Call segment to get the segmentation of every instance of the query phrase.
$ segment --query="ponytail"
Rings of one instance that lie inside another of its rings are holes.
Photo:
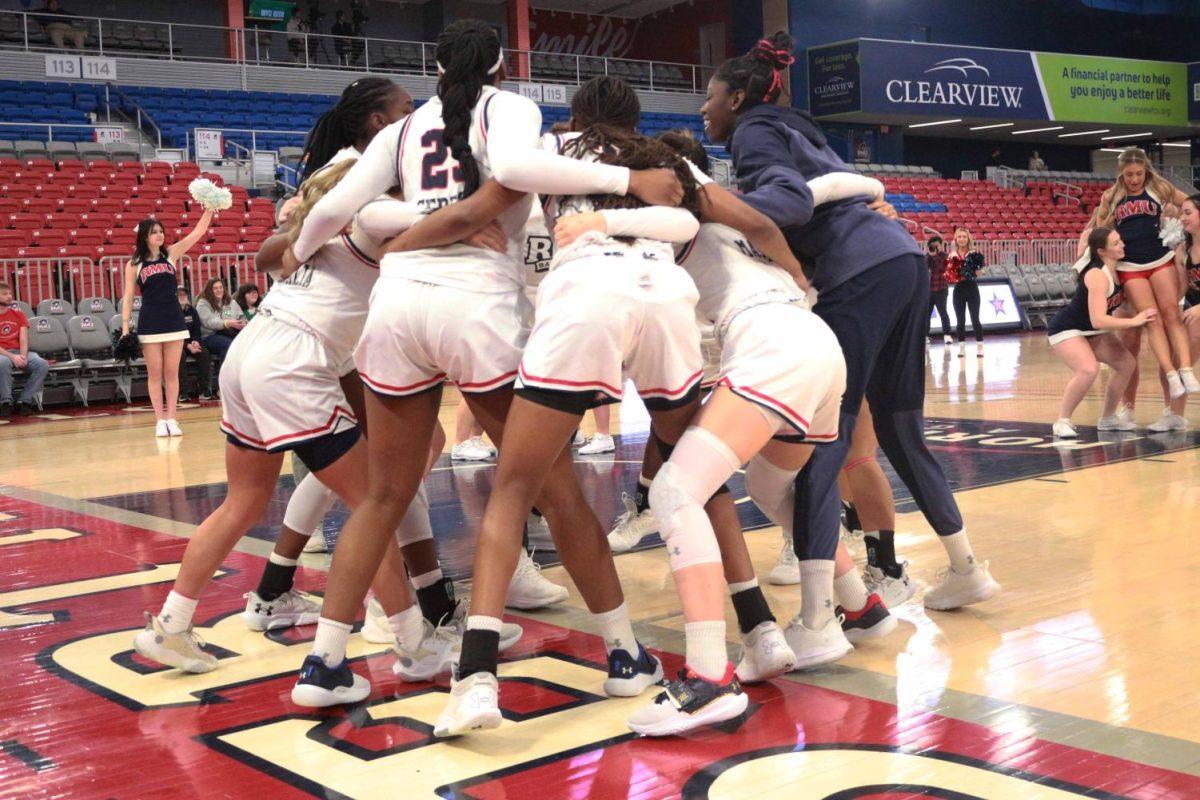
[[[746,54],[726,61],[717,70],[715,77],[728,85],[731,91],[744,91],[745,98],[737,111],[742,112],[761,104],[774,104],[783,92],[784,82],[781,73],[795,62],[793,54],[794,43],[792,37],[785,32],[781,31],[761,40]]]
[[[495,31],[482,21],[468,19],[455,22],[445,28],[437,41],[436,56],[439,73],[437,96],[442,101],[443,143],[458,163],[464,186],[463,197],[468,197],[478,189],[481,183],[479,167],[471,148],[469,137],[473,110],[486,83],[491,83],[502,66],[502,52],[499,39]]]
[[[385,111],[389,96],[398,88],[390,79],[371,77],[355,81],[346,87],[336,104],[320,116],[317,122],[307,136],[304,151],[300,161],[301,179],[310,176],[330,161],[339,150],[355,145],[364,134],[367,118],[373,113]]]

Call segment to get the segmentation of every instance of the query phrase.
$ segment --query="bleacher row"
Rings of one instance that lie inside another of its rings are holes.
[[[87,258],[96,261],[111,255],[130,256],[134,245],[138,221],[151,216],[163,223],[169,243],[185,235],[202,214],[192,201],[187,185],[201,174],[219,184],[224,183],[219,175],[202,173],[196,163],[120,162],[95,161],[32,159],[26,161],[0,158],[0,259],[12,272],[22,259]],[[255,252],[274,226],[274,204],[269,200],[249,196],[244,187],[231,186],[234,207],[215,216],[205,242],[197,249],[201,253],[232,253]]]

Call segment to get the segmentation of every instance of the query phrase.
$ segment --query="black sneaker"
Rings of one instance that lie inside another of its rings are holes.
[[[327,667],[321,657],[311,653],[303,663],[297,683],[292,689],[291,698],[296,705],[308,707],[324,707],[342,704],[356,703],[366,699],[370,694],[371,689],[369,681],[353,672],[345,659],[336,667]]]
[[[890,613],[877,593],[873,593],[868,598],[866,605],[858,612],[851,612],[838,605],[834,614],[842,616],[842,628],[847,640],[854,643],[883,637],[891,633],[897,626],[896,618]]]
[[[661,662],[638,643],[638,655],[636,659],[623,649],[615,650],[608,655],[608,677],[604,684],[604,690],[609,696],[630,697],[637,696],[650,686],[658,684],[662,681],[664,674]]]
[[[37,413],[37,407],[30,403],[22,402],[18,404],[18,414],[21,416],[30,416]]]
[[[0,416],[6,417],[11,416],[13,409],[13,405],[11,401],[0,402]]]
[[[862,531],[862,526],[856,508],[853,503],[842,501],[841,525],[850,533]]]
[[[720,682],[709,681],[687,669],[680,671],[677,680],[670,682],[651,704],[634,712],[626,721],[632,731],[645,736],[663,736],[678,735],[703,726],[730,720],[744,713],[748,705],[748,699],[734,673],[734,666],[728,663],[725,675]]]

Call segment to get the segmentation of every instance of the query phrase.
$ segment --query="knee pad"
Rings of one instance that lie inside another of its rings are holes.
[[[790,531],[793,525],[792,514],[794,505],[796,472],[779,468],[760,455],[756,455],[748,464],[745,471],[745,481],[747,492],[755,503],[772,522]]]
[[[408,545],[433,538],[429,513],[428,497],[424,484],[422,483],[407,510],[395,532],[395,537],[398,545],[402,548]]]
[[[701,428],[690,428],[683,436],[674,450],[674,457],[662,466],[650,487],[649,500],[667,549],[672,570],[705,563],[720,563],[721,557],[714,532],[703,507],[740,464],[736,456],[723,441]]]
[[[298,533],[308,535],[318,526],[334,504],[335,494],[310,473],[306,473],[305,477],[299,482],[288,502],[284,516],[283,524]]]

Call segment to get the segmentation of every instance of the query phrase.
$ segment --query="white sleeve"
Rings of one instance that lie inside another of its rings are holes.
[[[398,183],[397,164],[399,138],[406,120],[388,126],[378,133],[357,162],[335,187],[313,206],[304,222],[299,236],[293,246],[294,256],[302,263],[310,259],[317,250],[340,232],[351,221],[358,210]]]
[[[355,218],[356,229],[378,242],[394,237],[411,227],[423,216],[416,204],[383,197],[369,203],[358,212]]]
[[[807,185],[812,193],[814,206],[833,201],[859,197],[867,197],[873,200],[883,199],[885,192],[883,184],[876,179],[854,173],[842,172],[833,172],[808,180]]]
[[[549,195],[627,194],[630,172],[628,168],[580,160],[541,150],[538,146],[542,119],[540,109],[530,99],[508,92],[501,92],[496,95],[488,112],[490,122],[487,143],[487,156],[493,175],[500,184],[512,190]]]
[[[691,240],[698,234],[699,223],[695,216],[684,209],[658,206],[652,206],[635,209],[606,209],[599,212],[606,220],[609,235],[652,239],[669,243],[683,243]]]
[[[687,159],[683,160],[687,164],[700,187],[704,187],[706,185],[714,182],[712,178],[701,170],[694,163]]]

